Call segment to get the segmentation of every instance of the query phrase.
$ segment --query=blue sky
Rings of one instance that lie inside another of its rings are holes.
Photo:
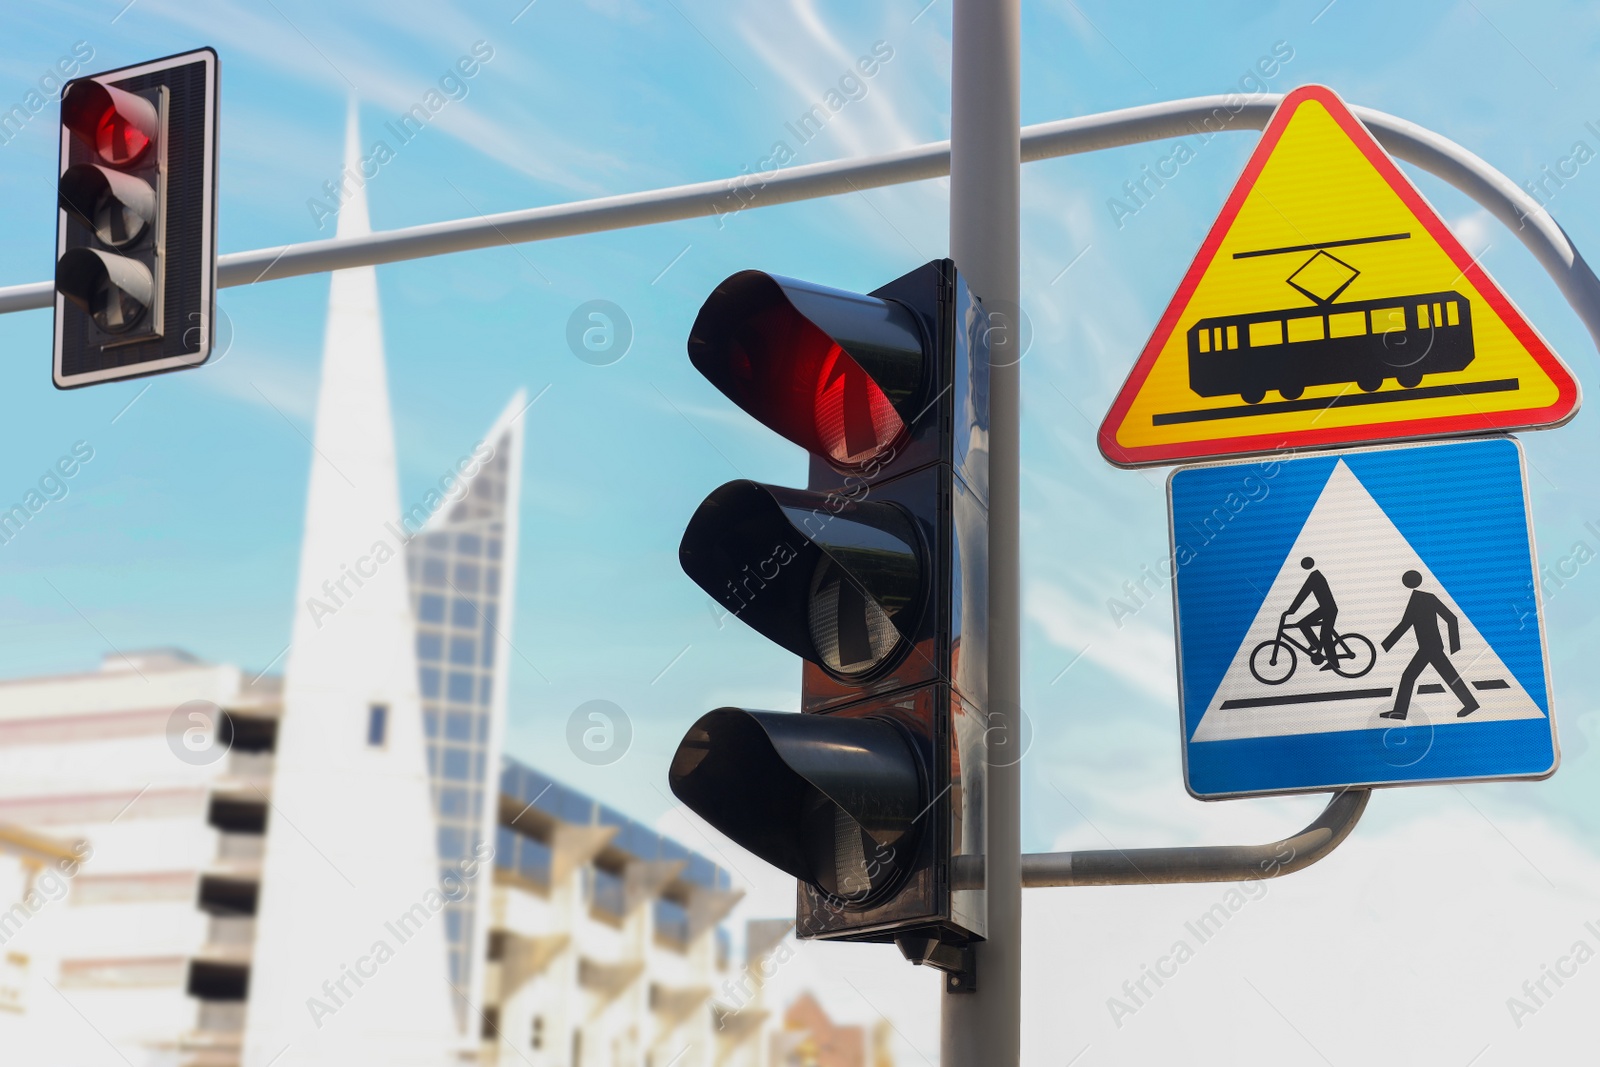
[[[689,366],[682,347],[699,302],[724,275],[749,266],[865,290],[947,251],[947,183],[935,181],[813,202],[379,268],[403,499],[414,499],[475,441],[517,387],[548,391],[529,414],[518,617],[512,673],[511,752],[649,821],[665,816],[664,763],[693,718],[718,704],[794,708],[799,674],[796,660],[717,613],[675,565],[681,528],[702,496],[733,476],[803,485],[804,456],[734,408]],[[802,163],[873,153],[948,136],[950,2],[714,4],[706,0],[512,0],[478,5],[141,0],[29,6],[7,13],[0,107],[10,107],[80,40],[92,45],[96,70],[210,43],[222,57],[220,249],[231,252],[332,235],[308,205],[338,173],[347,100],[358,98],[367,145],[481,40],[494,50],[480,73],[368,186],[377,229],[725,177],[759,164],[782,138]],[[1116,627],[1104,602],[1167,552],[1163,473],[1115,471],[1095,451],[1093,432],[1256,140],[1242,131],[1213,139],[1138,213],[1117,223],[1106,202],[1169,146],[1152,144],[1027,165],[1024,174],[1023,306],[1035,329],[1023,373],[1024,693],[1036,740],[1025,764],[1025,848],[1228,840],[1298,827],[1315,800],[1200,806],[1181,789],[1169,607],[1160,599]],[[177,644],[209,659],[263,667],[287,644],[328,279],[319,275],[220,291],[233,344],[212,367],[63,394],[49,384],[49,312],[0,316],[0,389],[9,400],[0,438],[0,501],[11,503],[78,440],[95,450],[68,490],[0,552],[0,676],[84,668],[111,649]],[[1580,3],[1167,3],[1146,8],[1093,0],[1025,4],[1022,115],[1028,123],[1235,88],[1281,41],[1294,53],[1268,89],[1314,81],[1454,138],[1521,183],[1600,136],[1600,9]],[[1550,783],[1472,787],[1472,803],[1496,826],[1525,826],[1581,868],[1600,852],[1595,728],[1597,569],[1586,565],[1548,603],[1555,700],[1567,762]],[[1532,257],[1470,200],[1424,173],[1407,171],[1587,387],[1600,368],[1592,341]],[[1547,564],[1600,539],[1594,417],[1586,411],[1564,430],[1526,435],[1539,547]],[[37,281],[52,273],[54,118],[48,109],[1,149],[0,285]],[[634,719],[635,747],[619,764],[590,768],[566,752],[563,726],[574,707],[596,697],[618,702]],[[635,329],[627,357],[603,368],[577,360],[564,343],[568,315],[591,298],[620,304]],[[855,100],[803,146],[786,129],[880,41],[894,52]],[[1402,835],[1464,811],[1459,789],[1380,795],[1368,819],[1378,833]],[[1549,205],[1578,248],[1600,257],[1600,163],[1585,164]],[[1504,831],[1497,862],[1522,864]]]

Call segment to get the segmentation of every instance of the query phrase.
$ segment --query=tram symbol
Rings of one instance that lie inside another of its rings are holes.
[[[1406,390],[1418,387],[1425,375],[1461,371],[1475,359],[1469,299],[1455,290],[1335,304],[1334,302],[1362,272],[1329,252],[1329,248],[1409,239],[1409,232],[1235,253],[1233,259],[1312,252],[1285,281],[1315,306],[1204,318],[1193,325],[1187,333],[1190,388],[1203,398],[1237,394],[1247,404],[1258,404],[1274,389],[1286,400],[1297,400],[1308,386],[1352,383],[1365,392],[1375,392],[1391,377]]]

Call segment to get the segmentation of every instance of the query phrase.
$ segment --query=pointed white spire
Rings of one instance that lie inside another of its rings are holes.
[[[443,1067],[454,1039],[433,816],[425,759],[391,420],[374,267],[333,272],[291,646],[288,654],[244,1046],[243,1067],[377,1063]],[[356,189],[343,206],[337,227],[340,237],[370,230],[365,189]],[[345,154],[358,168],[358,128],[353,101]]]
[[[336,236],[340,238],[360,236],[372,233],[366,186],[366,179],[361,170],[361,153],[359,129],[359,103],[353,93],[349,99],[344,154],[344,173],[350,176],[348,183],[349,192],[341,202],[337,223]]]

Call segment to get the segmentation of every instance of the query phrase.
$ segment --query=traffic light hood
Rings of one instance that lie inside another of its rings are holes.
[[[926,403],[922,395],[929,380],[925,339],[916,314],[900,303],[746,269],[725,279],[703,303],[686,345],[692,364],[714,385],[749,414],[793,442],[843,469],[861,469],[894,448]]]
[[[679,548],[680,564],[692,579],[742,621],[791,652],[840,676],[865,676],[890,660],[913,631],[925,599],[923,549],[911,519],[894,504],[778,487],[743,480],[726,483],[708,496],[693,515]]]
[[[913,856],[911,840],[929,800],[913,741],[904,729],[884,719],[806,715],[721,708],[700,717],[679,745],[669,769],[669,787],[681,801],[725,835],[764,860],[834,897],[863,900],[891,887]]]

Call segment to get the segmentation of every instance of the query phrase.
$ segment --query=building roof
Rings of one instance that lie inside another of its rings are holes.
[[[731,888],[731,873],[716,863],[633,819],[511,757],[502,757],[501,793],[563,822],[617,827],[618,831],[609,846],[641,860],[683,860],[687,866],[679,877],[684,881],[707,889],[724,890]]]

